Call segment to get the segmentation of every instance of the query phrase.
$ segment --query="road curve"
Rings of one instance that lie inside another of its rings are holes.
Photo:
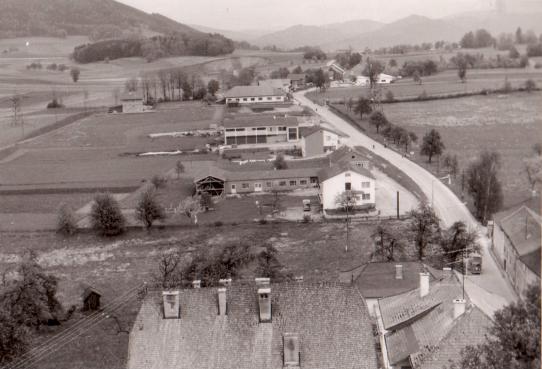
[[[315,104],[304,96],[307,90],[294,93],[294,97],[299,103],[312,109],[326,121],[349,136],[347,144],[351,146],[363,146],[372,151],[377,155],[387,160],[398,168],[415,181],[427,197],[433,204],[434,209],[442,221],[442,225],[448,227],[457,221],[462,221],[471,228],[478,231],[483,258],[483,273],[479,275],[469,275],[465,284],[466,291],[472,301],[489,316],[493,315],[494,311],[511,302],[516,300],[517,296],[510,284],[497,265],[489,251],[490,242],[487,236],[486,228],[481,226],[472,215],[463,202],[441,181],[425,169],[391,149],[387,149],[381,144],[367,136],[340,117],[335,114],[326,107]]]

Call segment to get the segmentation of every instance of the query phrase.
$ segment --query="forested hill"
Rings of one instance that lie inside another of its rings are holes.
[[[176,32],[187,34],[203,34],[190,27],[158,14],[149,14],[113,0],[0,0],[0,38],[32,36],[49,36],[86,35],[95,41],[107,38],[118,38],[127,33],[136,33],[141,32],[167,34]]]

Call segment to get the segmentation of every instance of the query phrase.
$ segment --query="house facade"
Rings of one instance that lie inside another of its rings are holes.
[[[326,154],[328,152],[337,150],[342,144],[341,139],[343,135],[329,128],[322,126],[313,126],[311,127],[301,127],[300,129],[302,156],[308,157]]]
[[[283,143],[294,145],[300,141],[299,132],[299,125],[296,117],[281,116],[266,114],[259,114],[257,115],[238,116],[233,119],[227,119],[223,121],[224,133],[224,141],[226,145],[231,145],[262,144],[260,145]]]
[[[273,103],[284,103],[286,100],[286,94],[283,90],[267,84],[263,84],[258,86],[235,86],[224,94],[226,105],[228,105],[266,104]]]
[[[382,73],[378,75],[376,82],[378,84],[389,84],[395,81],[396,78],[393,76],[386,74]]]
[[[143,96],[138,92],[127,92],[120,97],[120,101],[122,106],[122,113],[139,113],[144,111],[144,105]]]
[[[300,169],[293,169],[254,171],[231,172],[226,175],[225,190],[225,194],[240,194],[277,191],[291,191],[302,188],[313,188],[318,186],[318,168],[302,168]]]
[[[295,74],[289,74],[286,78],[290,81],[290,85],[291,89],[295,91],[306,86],[306,74],[302,73],[299,73]]]
[[[318,176],[320,183],[320,198],[324,211],[337,209],[341,207],[337,202],[337,198],[346,191],[354,195],[354,202],[353,207],[357,209],[370,209],[375,207],[376,201],[376,182],[374,176],[366,169],[359,166],[348,164],[334,166],[321,170]]]
[[[527,287],[532,284],[540,285],[541,281],[540,273],[541,265],[540,261],[541,257],[541,234],[542,222],[540,216],[524,205],[518,208],[503,212],[496,215],[492,235],[492,250],[499,264],[519,296],[524,297]]]

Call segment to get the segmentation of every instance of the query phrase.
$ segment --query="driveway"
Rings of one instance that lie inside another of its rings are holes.
[[[394,151],[386,148],[374,140],[368,137],[325,107],[315,104],[303,95],[309,91],[302,91],[294,94],[294,98],[302,104],[311,108],[331,125],[349,135],[346,144],[350,146],[361,145],[371,150],[394,165],[414,180],[426,195],[428,199],[432,199],[434,209],[440,218],[443,226],[448,227],[457,221],[463,221],[471,228],[477,230],[479,234],[483,258],[483,274],[468,276],[469,283],[465,283],[466,291],[473,302],[488,315],[492,316],[493,312],[504,305],[517,299],[517,295],[509,283],[502,274],[495,261],[490,254],[488,247],[490,243],[487,237],[487,230],[479,224],[466,207],[455,195],[450,189],[428,171]],[[486,296],[494,297],[489,301]],[[480,290],[487,292],[482,294]]]

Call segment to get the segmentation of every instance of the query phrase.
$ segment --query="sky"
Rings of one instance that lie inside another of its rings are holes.
[[[116,0],[150,13],[159,13],[182,23],[201,25],[217,29],[230,30],[262,29],[267,30],[282,28],[298,24],[313,25],[318,25],[341,22],[357,19],[370,19],[385,22],[390,22],[414,14],[437,18],[469,11],[488,10],[496,0],[265,0],[261,1],[255,0]]]

